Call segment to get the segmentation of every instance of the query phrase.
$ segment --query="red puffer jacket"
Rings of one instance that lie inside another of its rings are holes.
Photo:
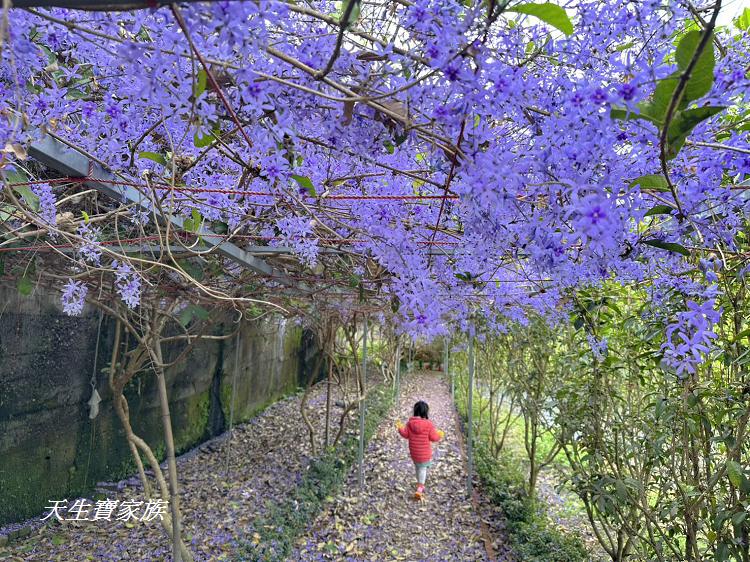
[[[432,460],[432,449],[431,442],[439,442],[440,436],[430,420],[418,417],[411,417],[405,426],[398,429],[401,436],[409,440],[409,449],[412,460],[416,463],[423,463]]]

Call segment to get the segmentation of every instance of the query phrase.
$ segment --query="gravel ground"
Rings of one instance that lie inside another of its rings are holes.
[[[228,433],[204,444],[178,459],[184,537],[197,561],[234,560],[233,551],[239,539],[245,537],[251,521],[266,511],[268,503],[278,501],[290,487],[295,486],[308,462],[310,453],[306,429],[299,414],[300,394],[276,402],[251,421],[235,427],[230,448],[227,444]],[[91,560],[104,561],[163,561],[171,559],[170,544],[157,520],[149,523],[114,521],[89,521],[40,524],[39,518],[26,523],[0,530],[0,535],[6,534],[21,526],[32,534],[0,548],[0,560],[62,562]],[[102,485],[107,498],[121,501],[126,499],[145,500],[138,477],[119,482]],[[311,421],[322,429],[325,409],[325,384],[313,388],[308,406]],[[342,409],[338,407],[333,410],[334,428]],[[355,429],[356,424],[350,422],[348,426]],[[335,401],[342,397],[337,393]]]

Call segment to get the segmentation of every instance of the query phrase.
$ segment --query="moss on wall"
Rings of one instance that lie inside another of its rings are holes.
[[[104,317],[98,355],[95,351],[99,321],[98,312],[88,308],[80,318],[63,316],[57,295],[46,295],[39,290],[31,298],[20,297],[14,287],[9,290],[0,286],[0,298],[9,301],[0,319],[0,427],[0,525],[41,515],[50,500],[70,499],[90,493],[98,481],[120,479],[133,474],[135,467],[102,370],[110,356],[114,326]],[[224,415],[228,421],[231,401],[233,369],[237,351],[233,340],[201,342],[190,354],[166,373],[176,450],[182,453],[224,428]],[[238,379],[234,423],[249,419],[278,398],[295,390],[300,376],[302,331],[278,317],[242,326],[240,341]],[[134,431],[151,445],[160,461],[164,454],[162,426],[155,376],[144,372],[126,388]],[[98,417],[90,421],[87,404],[91,392],[90,379],[93,372],[102,400]]]
[[[183,402],[184,408],[184,412],[176,424],[173,417],[173,428],[176,452],[180,453],[190,449],[196,444],[202,440],[203,436],[207,433],[209,423],[210,391],[209,389],[199,394],[189,397]]]

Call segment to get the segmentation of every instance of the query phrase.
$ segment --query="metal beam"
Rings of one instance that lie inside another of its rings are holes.
[[[81,10],[94,11],[126,11],[142,9],[153,9],[171,4],[171,0],[145,0],[141,1],[131,0],[125,0],[121,1],[115,0],[14,0],[11,6],[21,8],[44,7],[56,7]],[[181,2],[213,1],[217,0],[181,0]]]
[[[85,186],[94,189],[126,204],[134,204],[150,214],[156,212],[157,216],[162,222],[170,224],[180,230],[184,230],[183,218],[177,216],[161,213],[150,207],[151,199],[132,186],[117,185],[118,180],[115,175],[79,152],[70,149],[60,142],[48,135],[29,147],[29,155],[50,168],[66,176],[93,179],[82,182]],[[197,233],[206,244],[216,249],[217,253],[256,273],[274,278],[284,285],[298,289],[305,293],[310,293],[310,289],[291,279],[283,272],[274,268],[263,260],[242,249],[203,226]]]

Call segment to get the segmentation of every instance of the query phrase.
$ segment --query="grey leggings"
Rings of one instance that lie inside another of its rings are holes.
[[[431,461],[421,463],[414,463],[415,467],[416,475],[418,483],[424,485],[426,481],[427,471],[428,467],[431,465]]]

